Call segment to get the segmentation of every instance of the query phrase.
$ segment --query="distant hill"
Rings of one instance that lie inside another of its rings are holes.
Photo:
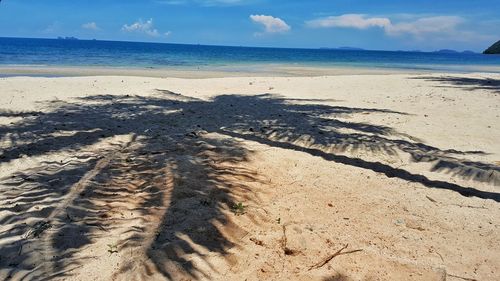
[[[462,51],[462,52],[450,49],[443,49],[439,50],[433,52],[435,53],[450,54],[476,54],[475,52],[468,50]]]
[[[500,54],[500,40],[499,40],[483,52],[485,54]]]
[[[396,50],[396,52],[408,52],[419,53],[423,51],[421,50]]]
[[[344,46],[342,47],[336,48],[339,50],[351,50],[360,51],[365,50],[361,48],[353,47]]]
[[[57,37],[58,40],[79,40],[78,38],[74,37]]]
[[[365,50],[365,49],[353,47],[343,47],[333,48],[327,47],[323,47],[319,49],[330,50],[346,50],[357,51],[361,51]]]
[[[448,54],[478,54],[470,50],[459,51],[451,49],[440,49],[442,50],[430,51],[431,53]],[[336,50],[355,51],[366,51],[366,49],[359,48],[353,47],[321,47],[318,49],[327,50]],[[396,50],[396,52],[430,52],[428,51],[424,51],[416,49],[414,50]]]
[[[458,51],[449,49],[440,49],[442,50],[435,51],[433,52],[438,53],[454,54],[458,53]]]

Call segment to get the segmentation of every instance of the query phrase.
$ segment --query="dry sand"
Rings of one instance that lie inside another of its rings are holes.
[[[17,77],[0,78],[0,279],[29,280],[296,280],[500,280],[500,74],[471,74],[425,74],[351,75],[311,77],[252,77],[192,79],[104,76],[94,77],[40,78]]]

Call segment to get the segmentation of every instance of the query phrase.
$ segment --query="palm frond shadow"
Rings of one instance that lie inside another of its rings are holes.
[[[440,77],[432,76],[421,76],[412,78],[415,79],[424,80],[434,82],[438,82],[441,84],[437,87],[459,88],[471,91],[478,90],[485,90],[489,91],[493,93],[500,93],[500,79],[486,78],[473,78],[467,77],[445,76]]]
[[[383,109],[355,108],[318,104],[313,100],[288,100],[278,96],[266,94],[256,96],[224,95],[208,100],[195,99],[165,90],[158,90],[157,96],[149,97],[124,95],[120,96],[103,95],[81,98],[82,102],[52,103],[52,110],[44,113],[1,112],[2,117],[23,117],[9,126],[0,126],[0,139],[11,144],[0,152],[0,163],[6,164],[25,156],[46,157],[61,152],[71,155],[68,161],[46,161],[39,166],[18,172],[0,181],[0,198],[4,203],[0,210],[4,214],[0,236],[1,255],[0,266],[2,276],[14,276],[19,279],[37,279],[70,276],[73,269],[92,259],[78,254],[102,238],[115,244],[120,252],[131,254],[116,275],[133,273],[145,278],[156,271],[170,279],[183,274],[195,279],[208,277],[206,270],[198,267],[199,262],[207,263],[207,252],[224,258],[246,232],[232,220],[230,208],[238,202],[259,202],[258,193],[252,188],[259,182],[265,185],[262,176],[244,167],[253,153],[241,144],[241,140],[249,140],[275,147],[300,151],[339,163],[371,170],[433,188],[448,189],[464,195],[500,201],[499,194],[436,180],[379,162],[373,162],[339,154],[359,150],[369,153],[381,153],[396,157],[401,152],[410,154],[415,161],[435,162],[435,172],[452,172],[459,177],[498,184],[500,169],[493,165],[465,160],[459,157],[485,152],[446,150],[436,148],[386,126],[346,121],[355,114],[406,114]],[[36,237],[24,237],[37,222],[47,222],[52,226]],[[130,135],[130,140],[108,145],[98,145],[107,140]],[[258,224],[260,214],[256,212],[247,216]],[[113,231],[121,231],[119,237],[108,237]],[[206,263],[204,268],[217,271],[212,265]],[[147,259],[135,258],[141,254]]]

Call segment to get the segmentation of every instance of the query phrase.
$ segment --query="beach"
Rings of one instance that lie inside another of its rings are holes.
[[[0,279],[117,280],[499,280],[500,265],[500,74],[484,72],[464,73],[400,70],[329,70],[287,68],[278,73],[216,72],[163,72],[159,70],[70,71],[66,68],[8,67],[9,77],[0,78],[0,241]],[[53,77],[18,76],[27,74]]]

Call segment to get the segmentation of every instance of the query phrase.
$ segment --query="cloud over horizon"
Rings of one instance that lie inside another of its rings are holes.
[[[89,23],[85,23],[80,26],[84,29],[98,31],[96,30],[100,30],[100,29],[96,23],[94,22],[87,22]]]
[[[154,27],[153,19],[151,17],[150,19],[145,22],[144,22],[140,19],[134,23],[129,25],[125,24],[123,26],[121,30],[125,32],[134,33],[144,34],[149,36],[152,37],[160,37],[161,35],[159,31],[155,28]],[[169,36],[171,33],[171,31],[167,31],[162,35]]]
[[[344,14],[337,16],[332,16],[306,21],[306,26],[312,28],[351,28],[358,29],[379,28],[383,29],[384,33],[389,36],[398,36],[409,35],[418,40],[423,40],[433,35],[435,40],[440,38],[436,36],[445,36],[447,40],[461,41],[465,37],[469,40],[472,38],[477,38],[483,40],[490,40],[489,36],[478,34],[468,31],[459,29],[458,26],[465,22],[464,18],[457,16],[432,16],[417,18],[412,20],[408,20],[395,23],[388,17],[370,17],[364,14]]]
[[[279,18],[267,15],[250,15],[250,19],[254,22],[263,26],[264,28],[264,33],[272,34],[273,33],[283,33],[287,32],[291,30],[291,27],[283,20]],[[261,33],[256,33],[259,34],[263,34]]]
[[[379,17],[368,18],[362,14],[345,14],[338,16],[332,16],[321,18],[316,19],[306,22],[306,25],[313,28],[326,28],[339,27],[350,28],[365,29],[371,27],[379,27],[384,28],[392,23],[390,21],[388,18],[377,18]]]

